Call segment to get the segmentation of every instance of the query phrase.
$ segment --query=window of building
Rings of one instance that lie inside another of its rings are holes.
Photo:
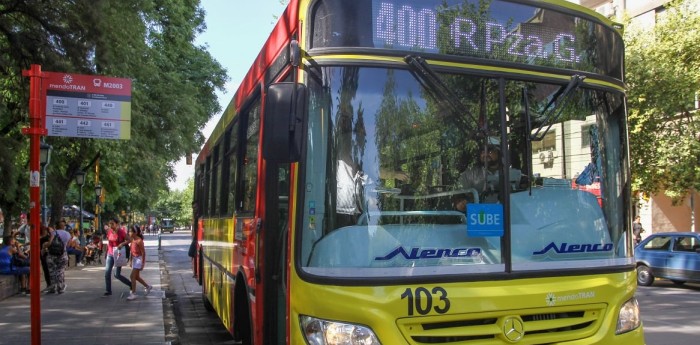
[[[543,151],[552,150],[556,150],[556,131],[553,127],[545,136],[542,141],[532,141],[532,152],[535,153]]]

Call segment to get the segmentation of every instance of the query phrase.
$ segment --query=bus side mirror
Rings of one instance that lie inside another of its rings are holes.
[[[306,85],[289,82],[270,84],[267,90],[265,104],[265,110],[263,124],[263,158],[270,161],[280,163],[291,163],[296,162],[300,159],[303,134],[303,118],[306,108]]]

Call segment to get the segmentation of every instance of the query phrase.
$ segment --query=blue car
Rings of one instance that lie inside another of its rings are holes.
[[[646,238],[635,247],[635,257],[637,265],[637,281],[639,286],[650,286],[656,278],[665,278],[680,286],[686,282],[695,282],[700,283],[700,234],[692,232],[670,232],[668,233],[655,233]]]

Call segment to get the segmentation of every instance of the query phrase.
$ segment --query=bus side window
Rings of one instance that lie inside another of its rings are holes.
[[[229,132],[230,134],[230,145],[226,154],[227,162],[224,163],[228,165],[226,170],[227,176],[227,186],[222,185],[222,188],[225,188],[227,192],[226,197],[226,207],[225,214],[229,216],[233,215],[235,211],[235,197],[237,194],[236,186],[238,173],[238,146],[240,136],[239,133],[239,122],[236,118]]]
[[[243,150],[242,173],[240,177],[242,180],[241,190],[243,194],[239,198],[240,207],[238,211],[245,213],[253,213],[255,210],[257,188],[259,139],[260,129],[260,98],[258,98],[245,114],[244,119],[247,127],[245,131],[245,146]]]

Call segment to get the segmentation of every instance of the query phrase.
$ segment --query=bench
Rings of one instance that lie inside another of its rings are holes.
[[[0,275],[0,301],[12,296],[16,295],[19,291],[19,280],[16,276],[10,275]]]

